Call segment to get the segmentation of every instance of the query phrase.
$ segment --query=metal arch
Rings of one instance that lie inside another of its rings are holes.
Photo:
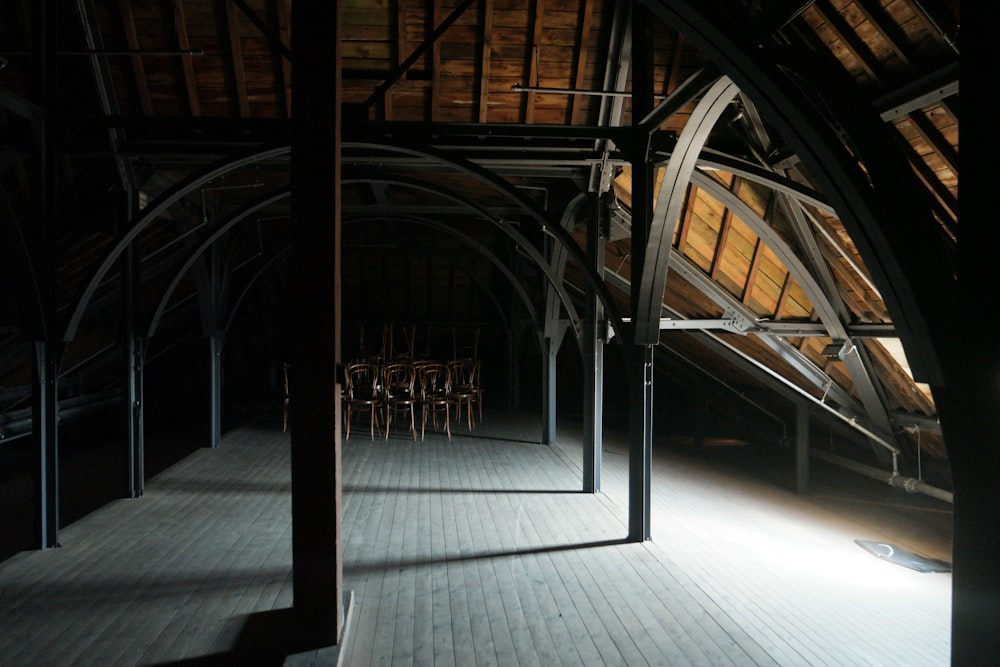
[[[722,76],[708,91],[699,102],[678,139],[676,147],[669,160],[658,192],[656,208],[652,217],[640,279],[637,308],[635,315],[635,344],[655,344],[659,339],[659,322],[674,229],[682,208],[687,184],[693,174],[698,157],[718,119],[740,91],[727,76]]]
[[[225,324],[222,330],[221,340],[223,344],[227,338],[235,317],[235,315],[242,303],[256,282],[271,266],[276,261],[284,255],[292,246],[287,244],[286,246],[275,252],[258,266],[255,272],[247,281],[243,288],[234,300]]]
[[[818,314],[833,338],[845,338],[847,334],[845,327],[832,303],[830,298],[816,281],[808,268],[781,237],[777,234],[764,219],[736,194],[714,179],[695,170],[690,181],[724,204],[749,226],[775,253],[797,280],[816,308]]]
[[[550,285],[546,292],[544,335],[548,338],[558,338],[559,306],[556,300],[556,293]],[[553,247],[550,267],[561,285],[564,277],[567,254],[565,247],[560,244]],[[566,207],[561,217],[560,226],[567,231],[574,219],[580,205],[588,199],[588,193],[580,193],[573,198]],[[577,340],[583,341],[578,335]]]
[[[284,255],[291,246],[287,245],[274,253],[260,264],[235,298],[225,325],[223,329],[223,341],[227,337],[235,318],[235,314],[257,280],[270,268],[272,264]],[[464,267],[484,292],[488,294],[505,326],[505,332],[507,319],[496,297],[486,285],[481,284],[477,276],[466,267]],[[447,227],[442,223],[417,219],[405,218],[406,222],[431,226],[457,237],[465,236]],[[483,256],[496,265],[512,282],[517,280],[509,273],[497,257],[486,248],[477,248]],[[530,317],[538,330],[537,315],[534,311],[530,302],[526,302]],[[344,225],[363,222],[373,218],[362,217],[343,220]],[[394,217],[389,218],[379,217],[378,220],[398,220]],[[518,290],[525,299],[528,295],[522,290]],[[469,236],[462,241],[467,240],[474,242]]]
[[[435,189],[425,184],[394,177],[364,177],[366,178],[348,179],[342,180],[342,184],[363,183],[388,183],[409,187],[431,193],[463,205],[476,212],[518,244],[530,257],[544,274],[548,280],[550,287],[557,292],[568,314],[572,326],[578,338],[582,335],[582,326],[572,301],[561,282],[552,272],[551,268],[544,258],[527,239],[512,227],[492,218],[484,208],[455,195]]]
[[[423,225],[450,235],[473,248],[485,257],[506,277],[520,297],[528,312],[536,331],[542,332],[537,312],[524,288],[510,270],[494,253],[471,237],[456,230],[443,223],[415,216],[392,214],[394,215],[364,216],[343,220],[343,224],[370,221],[379,221],[390,220]]]
[[[161,297],[151,318],[147,334],[147,338],[152,338],[155,334],[170,298],[186,272],[204,252],[214,244],[216,240],[234,226],[252,214],[291,195],[291,186],[285,186],[275,191],[268,193],[248,204],[235,213],[224,222],[211,231],[189,255],[178,270]]]
[[[64,343],[74,339],[83,316],[94,294],[108,272],[131,242],[164,211],[185,196],[211,180],[242,167],[269,159],[283,156],[290,153],[290,146],[286,145],[247,153],[237,157],[223,159],[184,179],[161,194],[159,198],[144,209],[135,219],[127,231],[122,234],[105,256],[80,295],[69,319],[63,338]]]
[[[579,265],[583,274],[602,303],[610,325],[619,339],[624,340],[624,325],[617,307],[602,279],[598,275],[577,243],[560,227],[549,227],[548,220],[535,209],[523,194],[491,172],[465,159],[450,157],[438,151],[428,148],[417,149],[395,145],[344,142],[343,147],[359,147],[374,148],[432,159],[447,165],[490,186],[513,201],[543,229],[547,229],[553,236],[569,250],[570,254]]]
[[[722,170],[749,181],[763,185],[800,203],[807,204],[832,215],[836,215],[834,208],[823,198],[822,194],[788,178],[737,157],[710,150],[703,150],[698,159],[697,163],[700,168],[710,168]]]
[[[496,310],[499,316],[504,329],[505,335],[509,343],[511,337],[508,327],[509,321],[504,312],[499,300],[493,292],[470,267],[458,262],[453,262],[450,263],[456,266],[469,276],[479,289],[488,295]],[[411,247],[419,248],[431,253],[439,252],[432,246],[424,244],[418,244]],[[396,221],[392,218],[379,218],[381,220]],[[357,246],[362,248],[366,247],[365,245]],[[533,320],[536,325],[537,330],[537,320]],[[350,244],[347,248],[355,245]]]
[[[805,397],[808,401],[817,405],[892,452],[898,453],[898,447],[892,443],[895,439],[891,432],[882,430],[873,423],[869,425],[864,423],[866,414],[854,409],[858,402],[836,384],[828,385],[828,394],[833,401],[828,401],[824,398],[817,398],[761,362],[727,343],[723,338],[707,330],[699,332],[728,356],[748,364],[745,368],[758,378],[772,381],[789,390],[792,395]],[[787,362],[793,366],[817,387],[825,388],[819,378],[829,378],[799,353],[778,347],[778,343],[786,345],[780,338],[768,336],[761,339]],[[609,281],[618,285],[620,289],[628,290],[629,281],[616,273],[608,271]],[[664,311],[673,314],[667,307],[663,306]],[[694,269],[692,273],[701,273]],[[657,345],[666,345],[659,341]]]
[[[711,9],[690,0],[641,0],[651,11],[692,40],[751,96],[807,165],[849,231],[881,291],[902,338],[916,379],[939,387],[947,383],[941,355],[954,338],[950,327],[958,299],[955,279],[949,270],[949,263],[938,238],[938,228],[929,211],[913,198],[915,176],[900,157],[887,128],[876,113],[840,108],[848,101],[835,94],[821,100],[827,107],[825,114],[816,107],[816,90],[806,90],[806,80],[794,73],[797,68],[783,65],[775,53],[750,35],[723,28],[728,24],[711,15]],[[861,153],[849,155],[826,115],[832,108]]]
[[[632,21],[631,16],[633,9],[632,2],[620,2],[615,4],[609,43],[609,51],[604,75],[603,90],[625,90],[627,83],[631,60],[632,40]],[[602,157],[601,163],[592,165],[589,181],[588,190],[602,194],[610,189],[613,168],[608,159],[613,142],[607,139],[600,139],[595,142],[595,149]],[[601,98],[598,116],[598,126],[620,126],[624,105],[624,98],[619,96]]]

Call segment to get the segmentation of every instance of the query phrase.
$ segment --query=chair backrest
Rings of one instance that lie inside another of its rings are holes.
[[[416,369],[412,364],[404,362],[388,363],[383,370],[383,383],[388,398],[413,397],[416,377]]]
[[[419,367],[419,372],[421,392],[421,397],[425,400],[433,398],[446,398],[450,396],[452,383],[450,370],[447,364],[435,362],[423,365]]]
[[[348,365],[345,370],[346,388],[346,396],[350,399],[369,399],[377,397],[381,387],[379,367],[376,363],[361,362]]]
[[[472,387],[475,380],[474,373],[475,369],[474,362],[470,359],[456,359],[447,363],[451,373],[452,386],[465,388]]]

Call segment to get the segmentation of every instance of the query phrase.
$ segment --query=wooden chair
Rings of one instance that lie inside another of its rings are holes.
[[[477,396],[475,386],[475,362],[470,359],[457,359],[448,363],[451,374],[451,392],[456,408],[456,418],[461,422],[463,406],[466,410],[466,418],[469,431],[473,430],[473,405]]]
[[[428,416],[430,414],[435,428],[437,428],[439,414],[444,416],[444,428],[449,440],[451,439],[450,428],[450,413],[452,404],[450,371],[446,363],[427,363],[419,367],[420,391],[420,402],[422,415],[421,440],[423,440]]]
[[[411,433],[416,441],[415,416],[416,405],[419,400],[415,390],[416,378],[416,370],[412,364],[404,362],[399,362],[386,365],[383,370],[383,375],[385,422],[385,436],[388,440],[393,414],[409,412]]]
[[[345,386],[344,401],[345,423],[345,439],[349,439],[353,413],[358,412],[369,412],[371,438],[373,441],[376,424],[381,406],[381,380],[380,367],[373,363],[361,362],[348,365],[345,369]]]

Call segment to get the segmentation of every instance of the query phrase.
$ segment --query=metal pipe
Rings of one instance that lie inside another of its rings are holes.
[[[933,486],[916,479],[899,475],[897,471],[889,472],[850,460],[843,457],[816,449],[811,447],[810,455],[874,479],[885,482],[892,486],[903,489],[911,493],[919,493],[930,496],[948,503],[953,503],[953,493]]]
[[[526,86],[519,84],[513,84],[511,88],[512,92],[531,92],[551,94],[592,96],[607,97],[632,97],[632,91],[599,91],[580,89],[572,89],[556,88],[536,86]],[[654,95],[654,99],[666,100],[666,96],[660,95]]]

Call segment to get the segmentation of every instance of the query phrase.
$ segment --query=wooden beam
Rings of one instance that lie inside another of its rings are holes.
[[[752,295],[756,277],[759,272],[763,254],[762,252],[763,244],[758,236],[755,245],[750,269],[748,273],[747,279],[741,301],[745,305],[749,304]]]
[[[954,173],[957,181],[958,173],[958,154],[938,129],[922,111],[909,114],[908,119],[911,124],[933,150],[941,160],[945,162],[949,169]]]
[[[781,313],[789,297],[790,288],[793,282],[791,272],[785,274],[785,277],[777,301],[774,314],[774,320],[781,320]]]
[[[678,238],[676,247],[679,253],[684,254],[684,250],[687,245],[687,238],[693,213],[693,207],[691,204],[697,193],[697,187],[691,184],[687,186],[686,200],[682,209],[683,213],[679,222]]]
[[[722,256],[724,252],[731,226],[731,220],[733,216],[732,210],[727,207],[724,212],[720,226],[719,234],[709,273],[711,278],[717,281],[722,261]],[[741,181],[740,177],[734,177],[730,187],[731,192],[738,193]]]
[[[130,55],[133,72],[135,78],[141,110],[147,116],[153,115],[153,110],[149,88],[142,56],[138,54]],[[127,44],[130,50],[139,50],[140,48],[131,0],[118,0]]]
[[[534,0],[534,11],[532,19],[533,29],[528,55],[529,60],[528,69],[528,86],[538,86],[538,73],[539,51],[542,35],[544,12],[544,0]],[[536,94],[532,92],[527,92],[524,97],[525,108],[524,113],[524,122],[528,124],[534,123],[534,111]]]
[[[583,5],[579,21],[579,29],[574,78],[574,89],[579,90],[583,89],[585,85],[585,75],[589,53],[589,43],[592,21],[594,0],[586,0]],[[577,125],[586,122],[585,111],[588,97],[580,95],[574,95],[571,100],[570,125]]]
[[[879,66],[877,59],[866,44],[860,39],[835,8],[831,6],[829,0],[820,0],[813,5],[813,10],[822,16],[828,27],[837,37],[840,42],[849,52],[871,79],[877,83],[884,84],[884,77],[878,72]]]
[[[247,118],[250,114],[246,83],[246,77],[242,52],[242,43],[240,38],[237,11],[233,3],[225,2],[225,9],[232,60],[237,101],[240,117]]]
[[[909,46],[909,38],[899,27],[881,4],[874,0],[854,0],[854,7],[864,16],[901,61],[905,63],[911,71],[917,70],[915,63],[919,62],[919,57]]]
[[[482,49],[480,62],[481,68],[479,91],[478,120],[482,123],[488,122],[488,106],[489,78],[491,65],[493,20],[493,0],[484,0],[482,7],[483,18],[482,25]]]
[[[432,76],[431,99],[431,122],[435,121],[440,118],[441,91],[441,48],[439,40],[434,40],[432,47]],[[441,19],[442,9],[442,0],[428,0],[432,5],[432,21],[433,25],[439,25]]]
[[[728,238],[729,233],[731,226],[731,220],[733,215],[731,209],[726,208],[721,221],[719,233],[710,268],[709,274],[712,279],[718,281],[718,275],[721,269],[722,258]]]
[[[283,44],[290,44],[290,0],[276,0],[276,10],[278,25],[279,36]],[[292,110],[291,69],[291,60],[287,55],[283,55],[281,71],[282,80],[281,84],[284,95],[285,103],[286,118],[291,118]]]
[[[193,59],[189,57],[182,57],[181,62],[190,111],[192,116],[201,116],[200,96],[198,92],[196,76],[195,76]],[[191,49],[187,29],[183,0],[173,0],[174,18],[175,29],[177,36],[178,49],[184,51]]]
[[[677,33],[675,41],[675,46],[671,55],[671,59],[669,73],[667,78],[666,87],[664,94],[668,96],[675,91],[680,84],[680,70],[686,38],[682,33]]]

